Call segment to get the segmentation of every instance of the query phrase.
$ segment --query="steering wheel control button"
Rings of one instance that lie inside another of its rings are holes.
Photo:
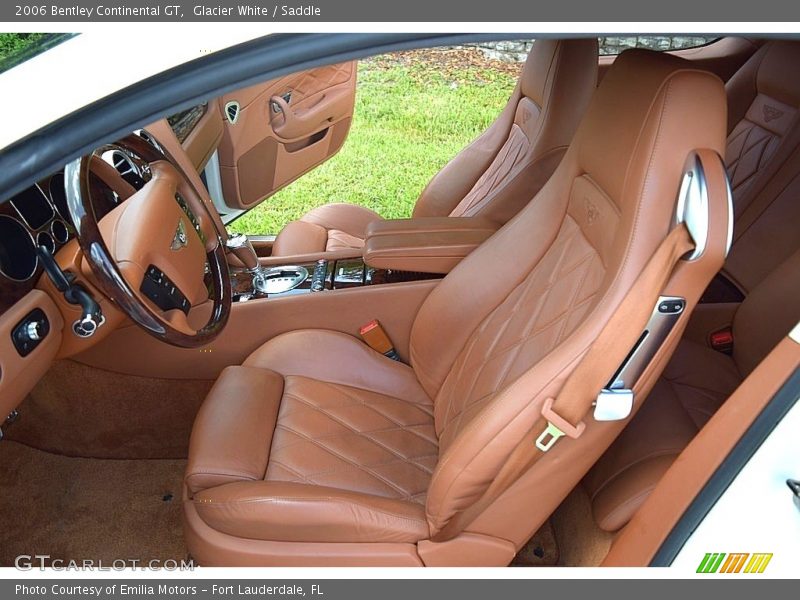
[[[175,310],[176,309],[188,314],[191,304],[185,296],[175,284],[159,269],[153,265],[149,265],[141,285],[140,291],[159,308],[163,311]]]
[[[12,341],[19,355],[22,357],[29,355],[46,337],[49,333],[50,329],[50,325],[46,315],[42,310],[37,308],[32,311],[15,326],[12,332]]]

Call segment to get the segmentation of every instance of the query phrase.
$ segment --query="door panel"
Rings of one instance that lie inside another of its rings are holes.
[[[221,177],[226,204],[233,209],[247,210],[331,157],[340,149],[348,134],[354,110],[357,62],[348,62],[293,74],[228,94],[219,99],[219,109],[224,127],[218,151]]]

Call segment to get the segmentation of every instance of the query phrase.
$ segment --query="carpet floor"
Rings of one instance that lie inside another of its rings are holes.
[[[128,460],[77,458],[48,453],[11,441],[2,441],[0,447],[0,566],[13,566],[15,557],[22,555],[49,555],[52,559],[73,560],[94,559],[108,563],[118,559],[161,560],[186,558],[181,519],[181,487],[186,461],[182,459],[149,459]]]

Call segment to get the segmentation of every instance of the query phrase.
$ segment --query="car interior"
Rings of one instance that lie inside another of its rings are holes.
[[[755,416],[748,414],[769,400],[771,380],[760,373],[798,359],[780,348],[800,318],[800,201],[800,41],[725,36],[702,46],[663,52],[639,49],[601,56],[596,38],[535,40],[508,103],[491,126],[440,170],[420,193],[409,219],[389,219],[343,198],[287,223],[280,232],[229,234],[228,224],[335,155],[346,142],[356,109],[357,61],[326,65],[226,93],[111,141],[0,203],[0,480],[0,566],[12,566],[17,555],[45,554],[54,559],[188,559],[206,566],[585,566],[649,563],[642,543],[661,543],[684,509],[679,494],[695,497],[708,477],[676,477],[675,470],[701,464],[704,431],[721,452],[733,448]]]

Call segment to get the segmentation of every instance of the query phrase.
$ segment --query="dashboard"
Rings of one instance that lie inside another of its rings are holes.
[[[31,186],[0,205],[0,315],[34,288],[43,270],[37,251],[37,246],[43,246],[54,255],[76,236],[67,204],[63,172],[57,172]],[[99,220],[121,202],[119,196],[98,177],[92,174],[90,184],[92,188],[92,205]],[[138,174],[121,154],[112,153],[104,158],[113,164],[122,177],[137,188],[143,183],[138,180]]]

